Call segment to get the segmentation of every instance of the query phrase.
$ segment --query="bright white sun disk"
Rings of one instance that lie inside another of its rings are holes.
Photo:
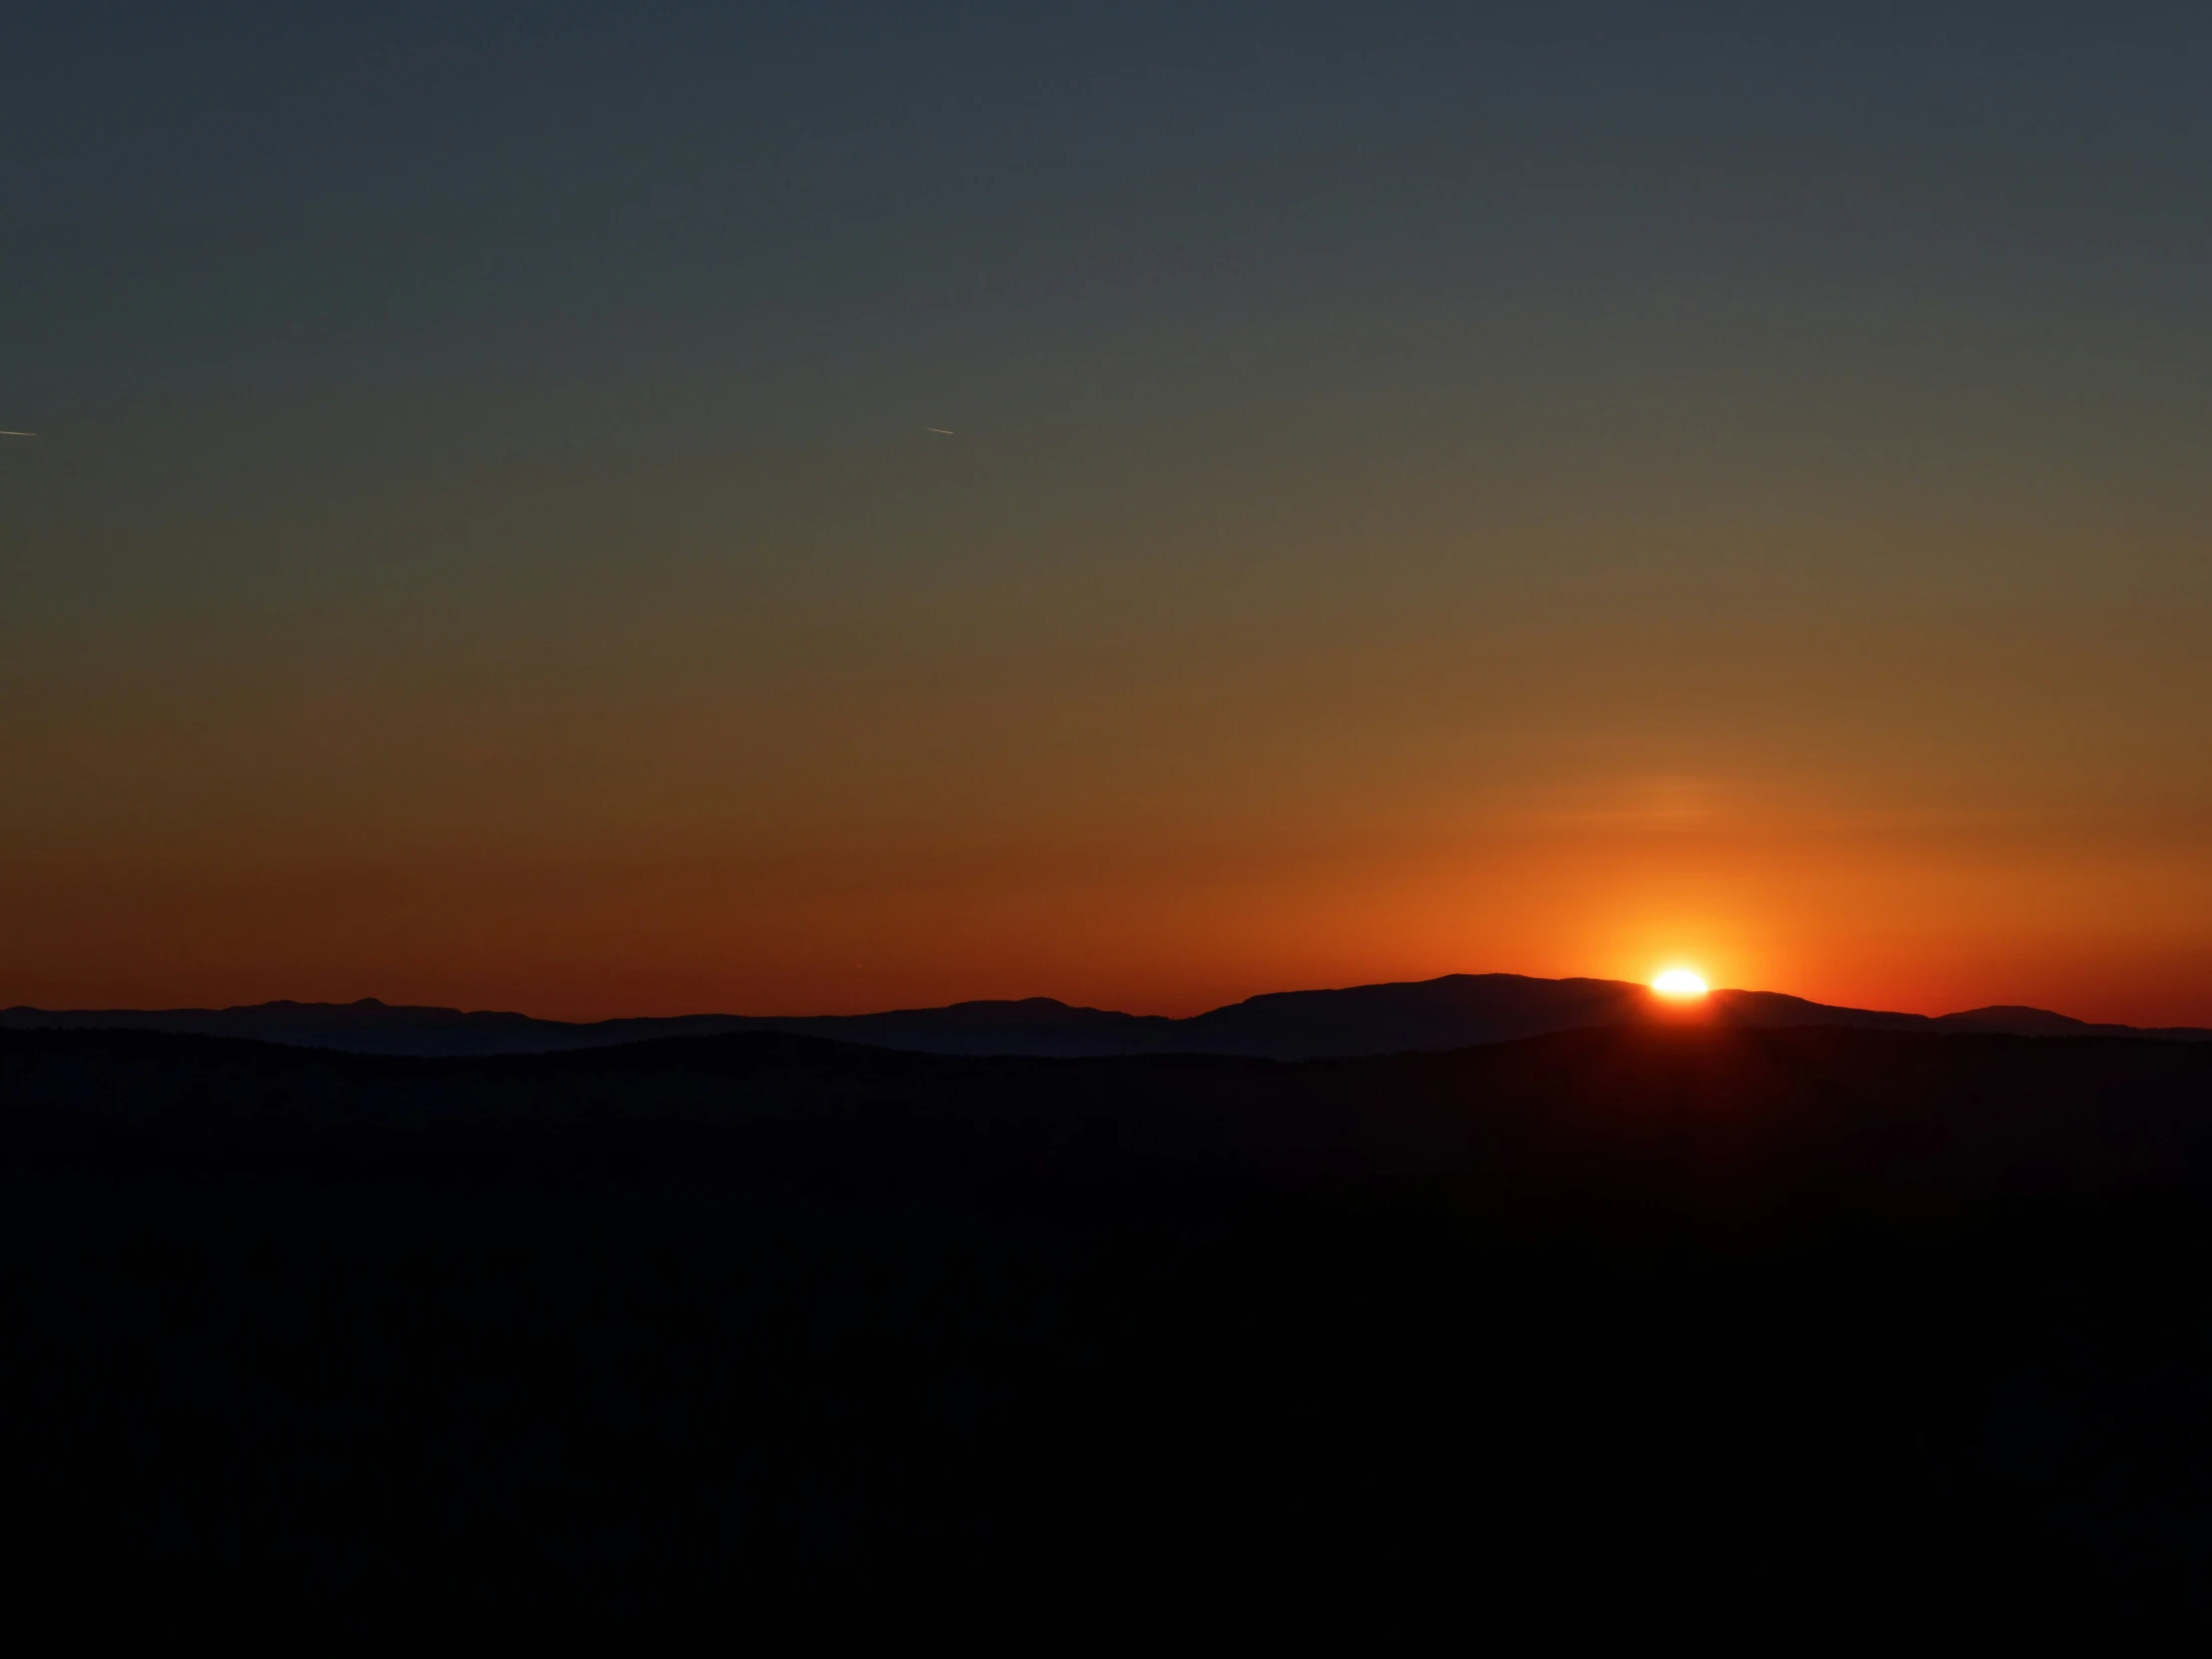
[[[1692,997],[1705,995],[1708,990],[1707,982],[1698,973],[1686,968],[1671,968],[1659,974],[1653,982],[1653,989],[1661,994],[1674,997]]]

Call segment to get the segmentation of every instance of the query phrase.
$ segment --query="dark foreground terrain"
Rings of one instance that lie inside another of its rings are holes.
[[[13,1490],[54,1559],[259,1577],[356,1599],[449,1580],[623,1596],[673,1576],[748,1593],[921,1579],[935,1590],[1061,1582],[1078,1610],[1181,1583],[1247,1587],[1278,1610],[1364,1586],[1380,1616],[1413,1589],[1483,1599],[1572,1579],[1556,1615],[1794,1587],[1820,1617],[1934,1587],[2026,1607],[2082,1596],[2119,1610],[2189,1591],[2212,1526],[2212,1045],[1872,1031],[1612,1028],[1440,1054],[1292,1064],[1235,1058],[986,1059],[904,1054],[767,1033],[681,1039],[559,1055],[404,1060],[133,1031],[0,1032]]]

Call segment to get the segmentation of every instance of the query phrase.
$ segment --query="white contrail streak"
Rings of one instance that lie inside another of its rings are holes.
[[[951,429],[924,427],[925,431],[942,435],[956,435]]]
[[[5,429],[0,429],[0,437],[12,436],[17,437],[35,437],[40,434],[34,432]]]

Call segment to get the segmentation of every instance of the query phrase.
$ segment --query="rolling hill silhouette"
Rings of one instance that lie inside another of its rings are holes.
[[[1696,1020],[1753,1028],[1824,1026],[2047,1036],[2131,1036],[2173,1040],[2212,1040],[2212,1029],[2093,1025],[2033,1007],[1996,1006],[1935,1017],[1825,1005],[1771,991],[1719,990],[1693,1006],[1671,1003],[1632,981],[1481,974],[1344,988],[1270,993],[1181,1019],[1072,1006],[1044,997],[854,1015],[773,1017],[716,1014],[571,1023],[513,1013],[388,1005],[371,998],[348,1004],[276,1002],[220,1009],[50,1011],[18,1006],[0,1012],[0,1029],[138,1029],[241,1038],[354,1052],[427,1056],[559,1052],[666,1037],[761,1032],[807,1035],[921,1053],[1078,1057],[1178,1053],[1297,1059],[1443,1051],[1582,1028]]]

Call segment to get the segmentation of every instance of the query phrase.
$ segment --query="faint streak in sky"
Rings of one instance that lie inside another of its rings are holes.
[[[924,427],[925,432],[935,433],[941,435],[956,435],[953,431],[948,429],[929,427]]]

